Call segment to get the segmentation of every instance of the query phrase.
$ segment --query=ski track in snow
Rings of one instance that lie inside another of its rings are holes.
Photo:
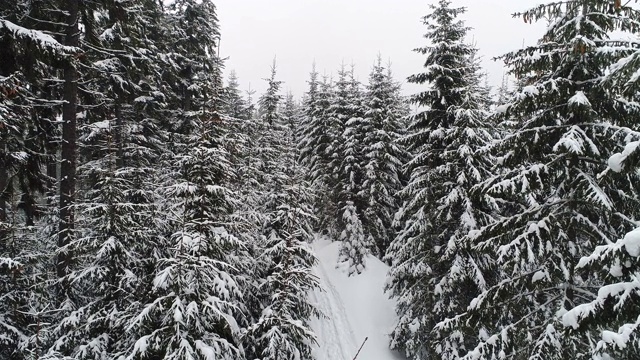
[[[357,344],[353,330],[348,318],[343,301],[329,278],[322,262],[319,262],[318,266],[314,268],[314,273],[318,277],[320,285],[325,292],[314,292],[313,296],[317,303],[320,311],[329,319],[322,319],[318,324],[316,329],[319,345],[318,351],[315,356],[318,359],[352,360],[355,353],[351,354],[352,351],[357,351]]]
[[[318,263],[313,269],[313,273],[324,291],[315,291],[310,294],[310,298],[327,318],[312,319],[310,326],[317,337],[318,344],[313,347],[314,360],[353,360],[365,338],[369,338],[358,356],[358,360],[407,360],[402,355],[388,348],[390,332],[397,320],[395,312],[395,301],[389,299],[384,292],[384,287],[388,266],[372,256],[367,257],[365,271],[359,275],[348,277],[344,269],[336,268],[340,243],[324,238],[319,238],[311,245],[318,258]]]

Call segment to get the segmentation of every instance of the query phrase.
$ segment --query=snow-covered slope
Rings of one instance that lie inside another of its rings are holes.
[[[318,338],[318,345],[314,350],[315,360],[352,360],[366,337],[368,338],[357,360],[399,360],[404,359],[401,355],[388,349],[388,335],[396,320],[393,301],[389,299],[383,290],[388,266],[371,256],[366,258],[366,270],[362,274],[349,277],[344,270],[336,268],[340,243],[318,238],[313,245],[320,264],[313,269],[325,292],[313,292],[312,298],[327,318],[314,320],[311,325]]]

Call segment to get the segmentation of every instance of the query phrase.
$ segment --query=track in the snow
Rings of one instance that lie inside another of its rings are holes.
[[[388,267],[373,256],[368,256],[365,272],[356,276],[348,277],[344,270],[336,268],[340,242],[331,242],[327,239],[319,239],[312,245],[320,263],[313,270],[323,290],[311,293],[311,299],[326,317],[312,320],[311,326],[317,337],[318,344],[314,348],[313,353],[315,360],[352,360],[366,337],[368,338],[357,360],[404,360],[398,353],[388,349],[389,339],[388,335],[396,321],[394,304],[383,291]]]
[[[340,360],[352,360],[358,346],[342,300],[328,276],[323,263],[321,262],[313,269],[324,292],[317,291],[312,294],[312,298],[316,301],[319,309],[327,318],[319,320],[315,329],[319,342],[316,354],[316,360],[327,360],[331,359]]]

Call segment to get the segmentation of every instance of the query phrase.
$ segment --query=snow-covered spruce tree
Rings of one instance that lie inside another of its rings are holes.
[[[330,145],[335,136],[336,132],[329,121],[329,111],[334,93],[331,82],[325,77],[320,81],[314,65],[309,82],[309,88],[303,105],[304,118],[300,127],[300,156],[302,164],[308,168],[308,178],[319,195],[316,199],[314,212],[318,220],[315,229],[324,233],[335,234],[336,230],[335,218],[336,210],[336,205],[331,195],[334,184],[330,166],[331,158]]]
[[[398,214],[402,228],[388,250],[387,257],[392,263],[388,288],[399,301],[397,310],[401,319],[392,334],[391,347],[403,351],[412,359],[440,358],[441,349],[435,347],[431,331],[437,323],[463,310],[485,285],[483,266],[469,250],[463,239],[470,232],[488,223],[490,207],[481,198],[471,194],[472,187],[489,176],[491,164],[487,156],[478,151],[492,139],[484,126],[485,112],[481,109],[482,99],[478,92],[472,60],[475,50],[464,41],[468,28],[458,18],[465,8],[450,8],[450,0],[441,0],[424,19],[429,31],[425,36],[433,44],[416,50],[427,56],[424,72],[410,77],[408,81],[420,84],[427,84],[429,88],[411,97],[414,103],[424,107],[423,111],[411,116],[408,134],[401,140],[414,155],[407,165],[410,176],[409,184],[402,190],[403,205]]]
[[[400,137],[399,123],[400,113],[396,96],[397,87],[392,78],[386,70],[379,55],[369,76],[369,81],[365,97],[364,136],[363,143],[364,165],[363,169],[364,179],[360,195],[366,203],[363,220],[366,231],[373,239],[376,245],[378,254],[383,257],[390,243],[395,236],[392,225],[394,215],[398,208],[398,201],[397,194],[402,186],[400,178],[402,163],[405,158],[405,154],[397,141]]]
[[[300,161],[311,173],[309,180],[316,180],[314,175],[323,164],[317,154],[316,149],[318,145],[318,136],[320,133],[316,132],[313,125],[318,120],[314,117],[317,112],[317,101],[320,84],[318,78],[318,73],[314,62],[309,76],[308,85],[308,90],[304,93],[302,101],[302,120],[299,127],[296,131],[296,135],[301,141],[299,147]]]
[[[363,164],[365,160],[363,149],[363,143],[365,127],[364,121],[363,96],[359,83],[353,75],[353,71],[349,74],[343,64],[338,74],[338,79],[335,85],[335,95],[334,100],[329,109],[330,121],[335,132],[329,151],[333,154],[330,165],[331,171],[334,178],[333,195],[337,208],[336,219],[339,238],[342,242],[338,262],[346,265],[348,275],[359,274],[364,270],[366,254],[370,253],[374,246],[372,238],[364,230],[362,219],[366,206],[361,193],[363,178]]]
[[[297,206],[282,204],[272,215],[265,239],[265,250],[263,254],[269,264],[269,272],[259,289],[269,295],[259,320],[247,330],[247,352],[252,358],[266,360],[311,359],[311,346],[315,341],[315,336],[309,327],[308,322],[312,316],[319,316],[318,312],[308,299],[308,293],[319,286],[310,270],[317,260],[306,243],[310,239],[310,235],[300,221],[312,216]],[[286,202],[296,201],[293,197],[298,196],[296,186],[287,189],[291,196]]]
[[[593,253],[582,258],[577,266],[577,271],[596,271],[605,283],[597,290],[597,297],[587,303],[581,304],[565,313],[562,318],[563,325],[575,335],[588,334],[593,330],[601,331],[601,338],[597,343],[594,353],[594,359],[604,359],[619,358],[630,359],[640,356],[640,342],[638,333],[640,309],[638,305],[640,298],[640,284],[638,280],[640,273],[640,229],[635,229],[614,243],[597,246]],[[640,134],[628,134],[637,140],[627,144],[623,151],[612,156],[609,161],[609,168],[615,172],[634,172],[638,169]]]
[[[239,119],[247,119],[247,104],[240,90],[238,79],[236,72],[232,70],[229,74],[228,83],[224,91],[224,103],[223,112],[228,116]]]
[[[284,139],[279,138],[276,132],[281,127],[279,109],[282,97],[280,93],[281,81],[276,79],[276,64],[274,59],[269,78],[265,79],[268,83],[268,89],[258,100],[260,118],[247,121],[243,128],[247,138],[247,152],[242,170],[244,176],[249,187],[247,194],[248,202],[255,210],[255,225],[261,226],[267,213],[266,204],[276,180],[280,173],[280,167],[279,158]]]
[[[161,127],[168,132],[167,144],[158,163],[160,183],[157,191],[164,199],[156,216],[162,216],[157,238],[146,253],[154,255],[147,267],[153,277],[150,287],[140,295],[142,305],[128,324],[127,330],[136,342],[128,351],[128,358],[137,359],[155,358],[172,359],[243,359],[243,354],[238,337],[244,302],[241,291],[243,286],[240,273],[244,271],[244,246],[235,235],[231,215],[235,198],[226,186],[230,171],[229,156],[222,143],[224,130],[220,115],[222,100],[221,61],[215,56],[218,37],[218,29],[215,7],[211,1],[178,0],[170,3],[166,12],[164,25],[167,36],[163,49],[171,47],[172,51],[162,57],[164,69],[160,83],[167,105]]]
[[[255,323],[249,327],[245,336],[246,351],[248,358],[266,360],[311,359],[311,346],[316,340],[309,326],[309,320],[313,317],[321,315],[309,300],[309,292],[319,287],[317,280],[311,272],[311,268],[317,261],[307,244],[311,239],[311,226],[313,218],[309,207],[312,202],[311,193],[302,175],[290,166],[285,164],[286,172],[277,177],[277,182],[288,181],[289,183],[275,184],[275,188],[270,197],[268,218],[264,225],[259,263],[265,267],[258,288],[262,300],[260,315]],[[286,159],[295,161],[295,153],[281,154]],[[295,148],[293,143],[289,141],[288,151]],[[286,132],[276,132],[282,135]]]
[[[261,206],[265,206],[264,204],[268,201],[269,193],[273,190],[273,186],[279,183],[278,176],[282,173],[278,170],[283,166],[279,161],[279,157],[283,150],[282,146],[287,139],[278,138],[281,125],[279,109],[281,105],[282,97],[280,93],[280,89],[282,82],[276,79],[276,63],[274,59],[271,69],[270,77],[265,80],[269,83],[266,91],[260,98],[258,102],[261,116],[255,123],[254,136],[252,143],[254,158],[258,162],[256,166],[255,180],[260,186]]]
[[[640,343],[638,335],[639,318],[640,285],[637,280],[640,273],[639,231],[635,229],[614,243],[597,246],[593,253],[582,258],[578,264],[577,272],[597,272],[604,283],[598,290],[597,297],[588,303],[579,305],[563,315],[563,325],[578,334],[588,334],[594,330],[602,330],[600,340],[597,344],[594,358],[602,359],[611,358],[635,358],[640,356]],[[628,106],[637,107],[637,95],[638,77],[635,75],[639,66],[640,52],[636,52],[622,59],[610,68],[610,72],[602,79],[601,85],[621,92],[628,101]],[[640,166],[639,134],[629,129],[624,149],[610,157],[608,164],[610,171],[617,173],[628,173],[633,177]],[[615,11],[631,17],[638,17],[633,8],[621,7],[614,7]],[[637,197],[637,193],[632,193],[628,196]],[[637,213],[631,214],[637,219]],[[628,125],[633,126],[633,119]]]
[[[300,126],[301,116],[302,118],[300,105],[297,103],[292,93],[289,91],[285,97],[285,100],[281,110],[280,118],[282,119],[282,123],[288,127],[290,135],[290,140],[297,144],[298,135],[297,133]]]
[[[165,11],[165,25],[168,39],[162,45],[166,55],[162,57],[164,70],[162,74],[162,91],[166,98],[167,105],[162,126],[173,133],[173,137],[169,140],[176,143],[181,142],[180,135],[189,134],[193,129],[203,108],[203,103],[206,95],[208,109],[217,114],[223,111],[224,90],[222,76],[222,61],[217,55],[217,45],[220,34],[215,4],[210,0],[176,0],[170,2]],[[220,116],[216,114],[214,120]]]
[[[639,180],[637,172],[620,176],[605,173],[607,160],[620,146],[622,129],[617,126],[638,115],[638,106],[618,97],[617,90],[601,86],[600,82],[610,66],[630,51],[626,45],[609,40],[609,33],[632,25],[637,17],[634,11],[620,17],[607,3],[589,0],[574,0],[569,2],[544,4],[518,15],[529,21],[551,18],[550,26],[538,44],[503,56],[513,75],[527,79],[512,101],[501,108],[498,119],[519,118],[518,128],[495,147],[504,170],[477,187],[481,193],[494,197],[507,209],[497,222],[468,235],[474,251],[492,257],[500,271],[499,281],[473,300],[466,312],[439,324],[436,331],[453,357],[467,359],[590,359],[593,341],[599,334],[590,331],[579,335],[563,332],[559,320],[566,311],[593,300],[596,295],[592,290],[600,284],[599,279],[575,271],[581,257],[589,255],[600,245],[615,242],[634,226],[627,218],[637,214],[640,205],[635,191]],[[458,347],[466,328],[479,333],[472,347]]]
[[[371,253],[370,247],[372,244],[369,237],[364,232],[364,228],[360,216],[356,207],[352,201],[346,201],[341,212],[342,216],[341,221],[344,228],[340,234],[339,238],[341,242],[337,267],[344,267],[349,276],[360,274],[364,271],[366,264],[366,255]]]
[[[262,119],[267,125],[271,125],[279,120],[279,107],[282,100],[282,95],[279,93],[282,81],[276,80],[276,60],[274,59],[271,68],[270,78],[266,79],[269,85],[264,95],[260,98],[259,103],[260,110],[263,115]]]
[[[336,219],[338,232],[344,229],[345,225],[342,221],[342,213],[347,202],[356,202],[359,206],[361,201],[356,201],[362,178],[360,168],[362,164],[360,146],[357,136],[362,128],[354,129],[354,126],[358,126],[362,123],[349,123],[353,117],[355,109],[353,103],[356,99],[352,97],[349,75],[343,63],[338,73],[338,77],[334,84],[334,94],[327,113],[329,126],[332,130],[329,136],[330,145],[326,148],[330,158],[327,171],[333,185],[331,189],[333,200],[337,207]]]
[[[270,76],[265,79],[268,84],[267,91],[260,97],[258,102],[260,118],[251,119],[243,121],[240,127],[240,131],[245,139],[242,148],[242,154],[237,167],[238,181],[238,193],[241,198],[237,214],[244,218],[246,225],[244,233],[253,261],[246,284],[245,293],[248,315],[248,326],[253,326],[259,319],[266,304],[264,299],[270,296],[261,289],[261,282],[266,278],[270,264],[270,259],[260,255],[265,251],[265,243],[259,240],[264,236],[264,228],[271,220],[272,213],[281,194],[283,179],[287,176],[283,167],[286,161],[285,157],[289,156],[284,147],[289,140],[285,131],[288,129],[282,126],[279,110],[282,96],[280,94],[281,81],[277,80],[275,61],[271,68]],[[244,337],[249,347],[255,339]]]
[[[316,260],[306,244],[311,238],[310,234],[312,217],[310,207],[312,201],[311,194],[297,165],[297,154],[294,139],[294,129],[291,125],[293,114],[289,114],[286,120],[277,111],[280,107],[281,98],[279,91],[281,82],[277,81],[274,64],[266,93],[261,97],[262,117],[259,121],[261,125],[259,146],[262,165],[259,169],[265,182],[260,206],[263,216],[261,235],[256,271],[258,283],[256,287],[258,306],[255,321],[244,335],[247,357],[253,359],[311,359],[311,346],[315,338],[307,323],[317,312],[308,299],[308,292],[319,286],[310,271]]]
[[[93,13],[92,22],[86,24],[81,44],[85,50],[85,64],[82,68],[83,114],[78,131],[80,153],[77,184],[75,238],[67,247],[76,255],[74,268],[69,269],[68,279],[74,294],[71,301],[65,303],[60,319],[51,326],[51,342],[47,356],[51,358],[68,357],[77,359],[114,358],[124,354],[137,340],[125,331],[127,321],[142,307],[139,302],[152,280],[148,269],[152,267],[159,218],[153,215],[157,200],[152,191],[157,188],[155,170],[150,164],[158,162],[163,140],[159,125],[159,113],[164,97],[157,89],[161,38],[152,40],[146,37],[159,34],[160,23],[163,19],[161,9],[157,3],[146,1],[141,2],[103,2],[85,10]]]
[[[161,252],[162,256],[156,263],[156,276],[153,280],[153,288],[143,309],[131,322],[128,331],[136,332],[138,339],[129,355],[136,359],[154,358],[173,359],[240,359],[244,356],[239,345],[237,321],[242,310],[243,300],[238,281],[239,261],[243,246],[234,235],[226,231],[228,215],[232,210],[231,193],[221,185],[229,172],[227,156],[218,143],[217,125],[210,119],[205,119],[196,123],[195,133],[190,137],[190,148],[177,158],[177,182],[167,189],[167,199],[175,203],[171,210],[175,215],[176,228],[170,239],[169,248]]]
[[[33,321],[28,315],[28,293],[30,284],[21,255],[26,255],[31,245],[25,233],[20,212],[16,205],[20,190],[15,179],[23,168],[35,154],[27,151],[24,128],[29,126],[29,113],[21,108],[24,104],[21,94],[27,90],[20,85],[21,73],[15,73],[8,76],[0,73],[0,140],[3,144],[0,154],[0,357],[21,359],[28,354],[24,348],[31,332],[29,328]]]
[[[111,140],[115,129],[98,126],[94,125],[86,138],[80,138],[84,145],[96,148],[107,147],[97,159],[86,162],[79,167],[80,181],[93,184],[76,206],[82,215],[77,221],[77,238],[69,246],[76,255],[76,268],[72,269],[68,276],[74,295],[74,308],[49,331],[56,338],[46,358],[65,358],[82,359],[115,358],[126,355],[126,351],[136,342],[126,331],[127,323],[136,313],[140,291],[142,249],[150,243],[148,236],[154,233],[148,209],[150,205],[133,202],[133,194],[143,191],[136,188],[130,176],[133,171],[129,168],[118,167],[118,152]]]
[[[46,252],[51,248],[42,237],[36,236],[42,211],[39,202],[51,183],[44,170],[47,165],[55,162],[46,146],[55,141],[54,118],[61,111],[59,99],[50,97],[45,78],[56,79],[52,66],[74,56],[78,52],[77,48],[64,46],[52,37],[43,33],[43,23],[37,13],[41,6],[47,6],[46,2],[33,4],[23,1],[13,1],[0,4],[0,73],[0,184],[0,358],[23,359],[40,355],[38,344],[30,344],[28,338],[41,336],[41,327],[37,326],[40,311],[53,301],[42,282],[52,274]]]

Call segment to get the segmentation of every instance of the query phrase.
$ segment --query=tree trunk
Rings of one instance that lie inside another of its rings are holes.
[[[8,182],[8,176],[6,164],[0,159],[0,256],[6,256],[7,247],[7,235],[8,231],[7,216],[7,202],[5,197],[5,193]]]
[[[58,147],[59,125],[56,120],[56,114],[50,109],[48,109],[38,115],[41,120],[45,138],[46,162],[46,174],[47,178],[46,199],[47,208],[53,208],[55,205],[55,196],[58,192],[58,184],[57,180],[58,166]],[[44,95],[50,98],[55,98],[56,94],[49,90]],[[57,74],[60,71],[55,70]]]
[[[58,248],[67,247],[72,238],[72,233],[74,229],[74,209],[76,180],[77,136],[76,131],[77,119],[76,119],[78,76],[74,58],[70,57],[66,59],[64,66],[64,95],[61,158],[61,171],[59,213],[60,218],[58,240]],[[66,46],[78,46],[79,40],[78,16],[79,12],[79,0],[67,0],[65,9],[68,13],[65,41]],[[71,263],[73,254],[66,249],[58,253],[56,270],[58,278],[64,278],[68,273]],[[61,294],[68,294],[69,288],[67,281],[63,281],[61,287]]]

